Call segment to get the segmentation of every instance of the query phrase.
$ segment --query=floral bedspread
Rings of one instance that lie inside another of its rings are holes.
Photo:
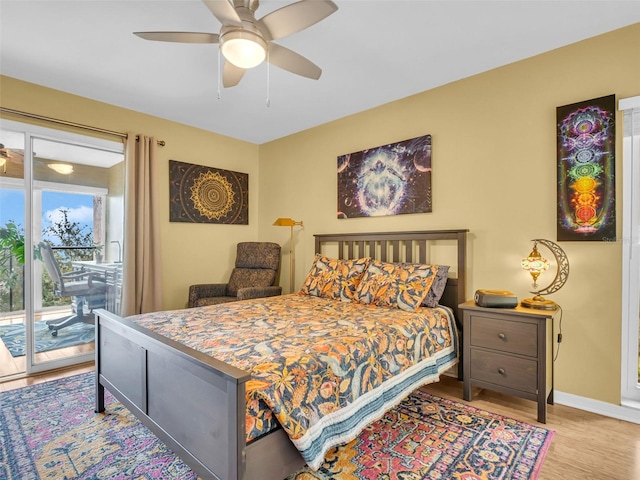
[[[369,423],[397,404],[420,385],[437,381],[439,374],[457,362],[457,337],[453,315],[447,308],[421,308],[414,312],[295,294],[249,301],[139,315],[129,318],[141,326],[251,373],[253,377],[246,384],[247,400],[246,433],[249,442],[281,424],[311,468],[318,468],[329,448],[353,439]]]

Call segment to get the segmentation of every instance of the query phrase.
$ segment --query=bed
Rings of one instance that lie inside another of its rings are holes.
[[[327,449],[353,438],[360,429],[421,385],[437,380],[442,371],[458,363],[460,324],[449,333],[441,324],[457,322],[458,305],[465,302],[466,230],[434,231],[315,235],[314,268],[328,259],[342,266],[348,264],[352,271],[367,259],[362,271],[366,276],[380,266],[404,269],[424,277],[435,277],[439,264],[452,265],[439,304],[447,308],[396,308],[366,304],[365,276],[359,277],[359,302],[344,301],[345,290],[319,295],[313,268],[299,293],[280,297],[122,318],[101,309],[96,314],[96,412],[105,411],[105,387],[203,479],[242,480],[281,480],[306,464],[317,467]],[[357,381],[343,373],[344,366],[327,352],[320,352],[330,368],[315,376],[322,379],[312,390],[313,352],[323,346],[339,352],[340,342],[353,334],[355,345],[341,353],[355,357],[368,348],[384,355],[376,360],[373,353],[364,353],[362,365],[353,360]],[[402,338],[412,326],[418,316],[435,327],[429,334],[421,334],[406,347]],[[282,360],[288,380],[277,382],[272,365]],[[305,332],[301,318],[314,319],[327,311],[331,314]],[[238,317],[253,331],[254,343],[248,349],[241,339],[251,336],[241,330]],[[315,342],[313,335],[324,328],[322,335],[337,335],[329,342]],[[281,404],[272,400],[286,390],[297,392]],[[399,348],[404,345],[403,354],[390,357],[383,348]],[[303,349],[294,355],[282,336]],[[255,364],[255,357],[268,359],[267,363]],[[269,337],[281,327],[284,335]],[[367,333],[362,339],[354,337],[364,329]]]

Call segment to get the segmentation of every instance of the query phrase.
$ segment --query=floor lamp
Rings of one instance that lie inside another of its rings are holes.
[[[279,218],[272,224],[275,226],[289,226],[291,230],[290,239],[290,248],[289,252],[290,256],[290,293],[293,293],[294,267],[294,243],[293,232],[294,226],[303,226],[303,221],[296,221],[290,218]]]

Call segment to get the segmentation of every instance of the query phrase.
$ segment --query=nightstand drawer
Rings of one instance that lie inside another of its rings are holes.
[[[481,315],[473,315],[471,324],[470,341],[472,346],[478,346],[504,352],[515,353],[536,358],[538,345],[537,340],[537,325],[533,323],[526,323],[485,317]]]
[[[537,362],[534,360],[525,359],[503,354],[496,353],[475,349],[471,349],[471,361],[472,369],[471,376],[473,380],[478,380],[534,394],[537,394]]]

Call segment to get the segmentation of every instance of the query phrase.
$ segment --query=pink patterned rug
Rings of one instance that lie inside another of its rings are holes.
[[[369,426],[356,440],[329,453],[326,462],[317,473],[304,469],[288,478],[298,480],[359,480],[363,479],[408,480],[428,479],[491,480],[498,479],[531,480],[536,478],[554,432],[535,425],[531,425],[417,391],[378,421]],[[94,374],[83,374],[76,376],[6,392],[0,393],[0,478],[10,480],[90,480],[105,479],[124,480],[163,479],[196,480],[196,475],[143,425],[107,393],[107,414],[94,414]]]

